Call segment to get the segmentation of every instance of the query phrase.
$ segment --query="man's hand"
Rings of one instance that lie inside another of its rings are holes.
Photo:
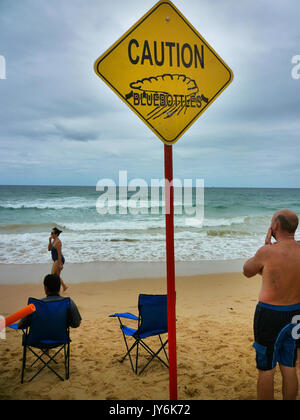
[[[272,236],[272,229],[273,228],[269,227],[265,240],[265,245],[270,245],[272,244],[271,240]]]

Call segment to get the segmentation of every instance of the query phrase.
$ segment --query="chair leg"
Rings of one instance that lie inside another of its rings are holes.
[[[50,362],[54,360],[55,357],[59,354],[63,347],[62,347],[52,356],[51,356],[48,354],[46,355],[50,358],[49,359],[46,363],[42,358],[42,357],[35,352],[30,346],[29,349],[43,364],[43,365],[32,377],[29,381],[30,382],[46,367],[52,371],[61,381],[64,381],[64,378],[55,371],[49,364]]]
[[[123,336],[125,343],[127,351],[127,352],[124,356],[120,361],[120,363],[124,363],[123,362],[127,356],[128,355],[129,357],[133,373],[135,371],[132,360],[131,356],[131,352],[137,344],[137,342],[136,340],[130,349],[129,349],[126,338],[124,333],[123,332]]]
[[[40,354],[39,358],[38,358],[32,363],[30,367],[33,367],[40,359],[41,361],[42,356],[47,356],[50,360],[50,362],[52,358],[52,363],[53,361],[56,365],[57,364],[59,363],[51,357],[49,353],[49,348],[48,350],[46,349],[47,350],[42,350],[42,352]]]
[[[70,372],[70,344],[68,344],[68,378],[69,380]]]
[[[69,375],[70,359],[70,344],[65,345],[64,347],[65,359],[65,375],[67,381],[69,379]],[[67,352],[65,347],[66,347],[67,345]]]
[[[138,371],[138,354],[139,356],[138,352],[139,346],[139,342],[137,342],[136,358],[136,368],[135,372],[137,375]]]
[[[162,345],[156,353],[154,353],[150,347],[144,342],[141,339],[141,344],[146,351],[152,356],[151,359],[150,359],[139,373],[140,376],[142,373],[146,368],[152,361],[155,357],[156,358],[161,361],[161,363],[165,365],[168,369],[169,367],[158,355],[163,348],[164,348],[168,341],[168,340],[163,344]]]
[[[21,384],[23,384],[24,380],[24,373],[26,366],[26,349],[27,349],[26,345],[24,345],[23,350],[22,368],[21,377]]]
[[[166,345],[168,341],[164,342],[166,343],[164,345],[161,337],[161,335],[159,335],[159,338],[165,354],[167,360],[169,363],[169,359],[166,351],[165,346]]]
[[[67,378],[67,358],[66,345],[64,345],[64,359],[65,375],[66,380]]]

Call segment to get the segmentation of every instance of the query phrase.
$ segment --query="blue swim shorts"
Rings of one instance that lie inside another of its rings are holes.
[[[254,335],[255,341],[253,346],[256,351],[256,362],[258,370],[270,370],[276,367],[276,363],[290,367],[295,367],[297,356],[297,348],[300,347],[300,340],[296,340],[293,336],[292,331],[297,324],[293,323],[293,319],[296,315],[300,316],[300,303],[295,305],[283,306],[271,305],[259,302],[256,308],[254,319]]]

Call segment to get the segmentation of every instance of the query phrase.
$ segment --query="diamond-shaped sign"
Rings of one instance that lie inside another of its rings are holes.
[[[148,126],[165,144],[174,144],[184,133],[233,80],[233,74],[231,70],[213,49],[169,0],[160,1],[95,62],[95,71],[115,92]]]

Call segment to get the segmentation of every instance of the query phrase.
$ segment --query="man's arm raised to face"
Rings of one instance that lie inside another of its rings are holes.
[[[246,261],[246,262],[243,267],[243,274],[248,278],[252,277],[258,274],[262,274],[264,266],[266,253],[271,245],[265,245],[259,249],[253,257]]]

